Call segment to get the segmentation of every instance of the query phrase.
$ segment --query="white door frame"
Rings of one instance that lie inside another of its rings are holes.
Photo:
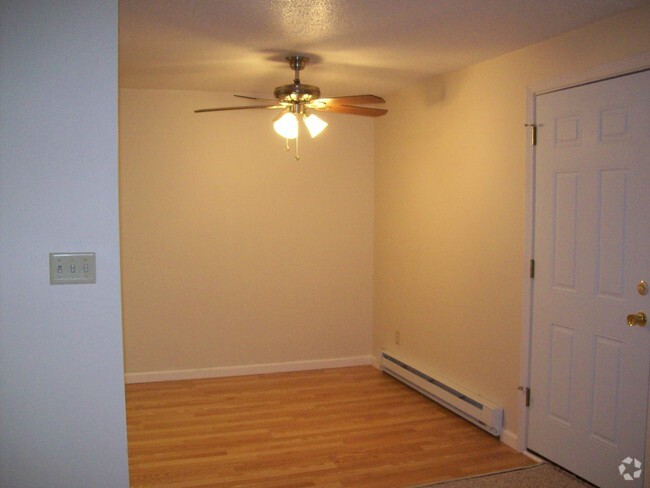
[[[530,262],[534,255],[533,243],[534,239],[534,212],[535,190],[534,172],[535,166],[535,153],[534,148],[529,142],[527,146],[526,163],[526,193],[525,216],[524,259],[522,269],[524,270],[521,357],[520,385],[525,388],[530,388],[532,309],[532,281],[529,276]],[[532,124],[536,121],[536,97],[543,94],[632,73],[650,68],[650,51],[640,55],[596,67],[588,71],[580,73],[573,73],[563,77],[535,84],[527,89],[526,113],[526,122]],[[527,450],[528,426],[528,409],[526,405],[526,393],[522,390],[519,397],[519,411],[517,449],[523,452]],[[648,408],[648,424],[646,445],[650,447],[650,408]],[[644,467],[650,468],[650,449],[646,448]],[[650,475],[646,475],[644,486],[650,487]]]

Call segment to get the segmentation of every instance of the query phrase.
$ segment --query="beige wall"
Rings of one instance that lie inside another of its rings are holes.
[[[391,349],[506,407],[506,429],[516,434],[521,339],[524,268],[526,132],[526,91],[528,86],[646,51],[650,45],[650,8],[625,14],[531,47],[407,88],[389,99],[389,116],[379,120],[376,127],[374,347]],[[394,345],[394,331],[401,331],[401,345]]]
[[[191,369],[363,356],[371,354],[372,304],[373,175],[373,120],[337,115],[329,118],[330,126],[318,139],[302,141],[300,162],[284,151],[284,141],[272,131],[271,121],[277,112],[261,110],[204,114],[193,114],[194,108],[243,104],[232,96],[216,93],[125,89],[120,91],[120,191],[125,352],[126,373]]]

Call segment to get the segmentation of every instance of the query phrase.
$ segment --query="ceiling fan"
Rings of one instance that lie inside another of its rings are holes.
[[[274,93],[275,100],[238,95],[234,96],[264,103],[256,105],[209,108],[195,110],[195,113],[235,110],[260,109],[279,109],[283,110],[273,120],[274,130],[286,140],[285,149],[289,150],[288,140],[296,140],[296,159],[299,159],[298,149],[299,121],[303,122],[307,128],[312,138],[317,136],[328,124],[314,114],[307,114],[308,109],[318,111],[376,117],[387,114],[387,110],[367,107],[361,107],[357,105],[384,103],[384,99],[374,95],[360,95],[325,98],[320,98],[320,89],[316,86],[300,83],[299,73],[311,58],[297,55],[285,57],[295,74],[293,83],[275,88]]]

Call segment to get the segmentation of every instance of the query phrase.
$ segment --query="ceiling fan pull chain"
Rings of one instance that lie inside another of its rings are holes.
[[[295,143],[295,160],[300,160],[299,149],[299,128],[296,136]]]
[[[290,149],[289,143],[289,139],[286,139],[285,137],[285,151],[287,151],[287,153]]]

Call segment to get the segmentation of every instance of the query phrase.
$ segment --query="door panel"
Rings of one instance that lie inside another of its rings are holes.
[[[601,487],[641,486],[643,476],[626,481],[618,469],[625,457],[644,460],[650,370],[650,327],[627,326],[627,315],[641,311],[650,312],[650,297],[638,294],[636,287],[640,280],[650,280],[650,72],[640,73],[543,95],[537,97],[538,142],[535,165],[535,225],[534,248],[536,271],[533,287],[533,312],[531,370],[531,398],[528,447]],[[636,470],[626,465],[624,474]]]

